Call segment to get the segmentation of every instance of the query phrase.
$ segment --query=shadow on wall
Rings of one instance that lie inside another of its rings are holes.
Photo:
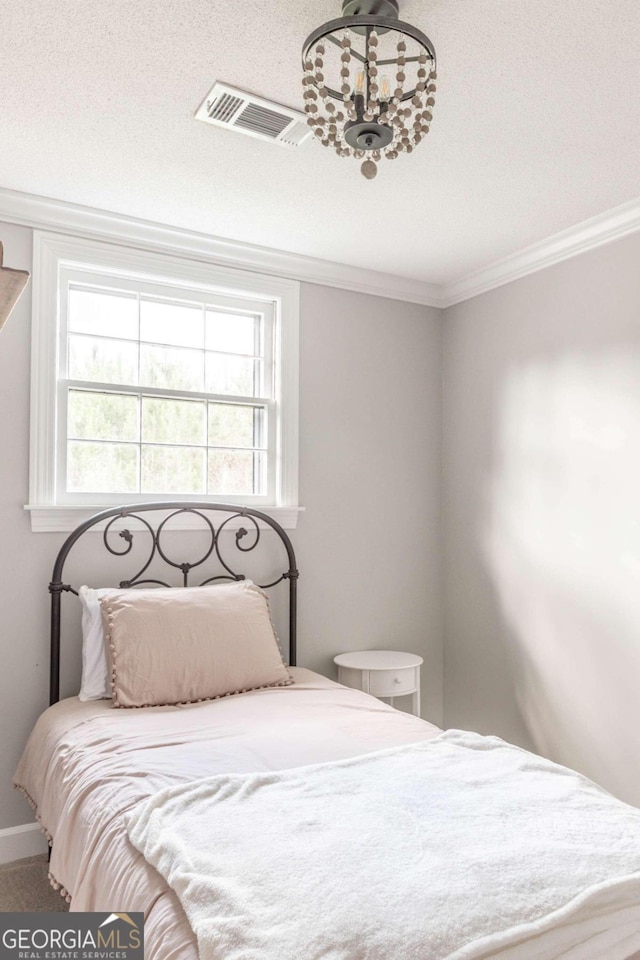
[[[628,802],[640,805],[640,358],[632,351],[619,350],[598,356],[575,356],[553,362],[526,363],[509,375],[502,395],[496,468],[490,491],[490,513],[485,545],[492,578],[513,638],[512,667],[519,706],[537,749],[554,760],[577,768]]]

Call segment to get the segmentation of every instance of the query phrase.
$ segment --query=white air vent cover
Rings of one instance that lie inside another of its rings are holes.
[[[312,132],[304,114],[287,107],[266,100],[217,81],[195,114],[196,119],[290,147],[297,147],[310,137]]]

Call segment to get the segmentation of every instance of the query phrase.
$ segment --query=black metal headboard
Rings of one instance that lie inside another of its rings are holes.
[[[277,533],[286,551],[288,567],[279,577],[260,587],[267,589],[285,580],[289,582],[289,663],[296,665],[296,622],[298,573],[295,555],[290,539],[282,527],[269,516],[252,508],[217,503],[173,501],[133,504],[112,508],[96,514],[77,527],[65,541],[56,558],[49,590],[51,597],[50,700],[51,705],[59,700],[60,682],[61,598],[63,592],[79,593],[73,587],[63,582],[63,569],[72,547],[87,532],[97,525],[106,522],[102,537],[104,547],[113,556],[126,557],[132,550],[136,533],[151,534],[150,550],[141,567],[130,578],[120,581],[119,586],[124,589],[145,584],[172,586],[162,580],[143,577],[153,560],[158,558],[168,565],[181,571],[184,586],[188,586],[190,572],[214,556],[224,572],[200,581],[198,585],[203,586],[218,580],[241,580],[246,578],[230,566],[228,556],[223,556],[219,535],[237,518],[247,519],[250,531],[243,525],[235,529],[235,548],[242,553],[249,553],[257,547],[261,534],[260,520]],[[202,556],[190,562],[176,562],[170,559],[163,549],[162,536],[169,521],[180,514],[193,514],[202,519],[209,541]],[[125,541],[126,546],[120,550],[114,548],[109,541],[112,525],[121,518],[130,518],[143,526],[136,532],[126,528],[117,531],[117,535]],[[152,511],[170,512],[155,526],[142,515]],[[227,513],[228,517],[215,526],[209,516],[211,512]]]

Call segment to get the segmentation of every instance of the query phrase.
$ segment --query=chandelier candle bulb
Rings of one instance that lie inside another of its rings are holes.
[[[383,159],[396,159],[399,153],[411,153],[426,133],[422,111],[425,105],[423,94],[435,92],[436,56],[433,44],[420,29],[399,19],[399,0],[342,0],[342,16],[315,29],[305,41],[302,56],[307,113],[315,114],[308,121],[323,144],[333,147],[339,157],[350,156],[365,160],[360,169],[366,179],[373,180],[377,173],[377,163]],[[358,59],[359,63],[354,77],[349,68],[352,59]],[[432,96],[426,105],[432,108],[434,101]]]

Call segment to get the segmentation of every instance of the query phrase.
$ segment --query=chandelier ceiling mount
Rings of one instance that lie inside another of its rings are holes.
[[[343,17],[370,15],[380,17],[385,17],[394,19],[398,19],[399,15],[399,5],[398,0],[344,0],[343,5]],[[367,31],[365,26],[357,26],[352,28],[356,33],[363,34]],[[386,32],[387,28],[383,28],[378,32]]]

